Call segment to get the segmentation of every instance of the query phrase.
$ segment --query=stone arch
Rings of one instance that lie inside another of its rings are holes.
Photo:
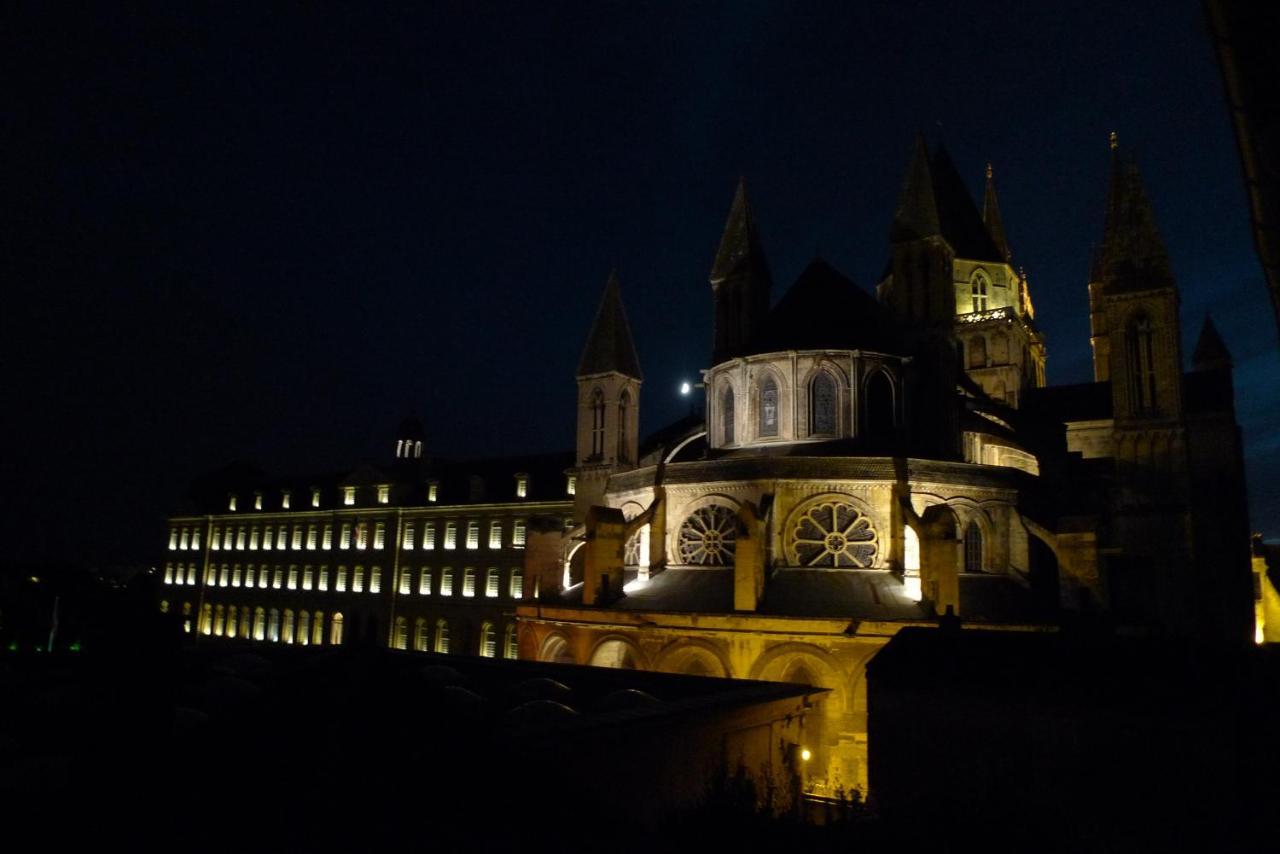
[[[572,653],[568,638],[563,633],[553,632],[544,638],[539,648],[537,660],[543,662],[570,664],[576,663]]]
[[[799,386],[803,391],[803,405],[800,410],[805,414],[805,424],[804,435],[810,437],[828,437],[846,435],[848,431],[845,423],[848,406],[849,382],[847,375],[839,366],[827,359],[821,359],[807,371]],[[830,424],[826,426],[819,424],[815,386],[822,379],[830,380],[832,394],[830,419]]]
[[[729,512],[725,518],[720,521],[720,528],[728,530],[730,517],[736,535],[737,517],[741,503],[731,497],[720,493],[709,493],[687,504],[678,524],[670,528],[667,533],[667,551],[669,564],[678,566],[687,565],[686,556],[682,551],[688,551],[682,545],[682,539],[685,535],[686,527],[695,516],[705,517],[709,514],[699,513],[707,508],[725,507]],[[730,547],[727,562],[719,564],[704,564],[732,566],[733,547]]]
[[[838,715],[847,712],[849,699],[847,688],[847,676],[831,653],[815,645],[801,642],[785,642],[767,649],[752,665],[747,678],[758,680],[780,682],[787,674],[794,675],[796,662],[801,662],[817,679],[817,687],[829,689],[835,696],[827,702],[828,715]]]
[[[793,427],[790,423],[790,390],[786,379],[776,367],[770,364],[765,363],[755,366],[750,395],[748,435],[756,440],[781,440],[791,438]],[[776,391],[776,430],[770,434],[764,433],[765,416],[763,395],[771,381]]]
[[[886,548],[883,525],[866,501],[848,493],[830,492],[813,496],[799,503],[788,516],[782,530],[784,560],[791,566],[828,566],[832,568],[867,568],[885,564]],[[839,540],[819,547],[818,540]],[[824,512],[830,508],[831,518]]]
[[[867,372],[863,379],[861,399],[862,423],[864,431],[868,436],[881,437],[892,434],[899,424],[897,415],[899,392],[896,379],[891,371],[883,364]]]
[[[631,639],[621,635],[611,634],[599,640],[592,650],[587,662],[592,666],[622,669],[649,670],[648,663],[637,645]]]
[[[986,366],[987,354],[987,348],[985,335],[977,334],[968,339],[966,346],[966,364],[968,368],[981,368]]]
[[[732,678],[733,674],[729,662],[720,649],[710,642],[699,639],[682,638],[667,645],[658,655],[655,662],[655,669],[663,672],[710,676],[724,678]]]
[[[959,574],[962,563],[962,547],[960,519],[953,507],[946,503],[936,503],[929,506],[921,515],[920,533],[922,594],[932,602],[937,613],[942,614],[950,608],[953,614],[959,614]]]

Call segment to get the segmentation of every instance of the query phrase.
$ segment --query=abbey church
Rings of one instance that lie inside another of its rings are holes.
[[[1207,318],[1187,367],[1181,347],[1178,287],[1136,165],[1111,139],[1111,174],[1098,247],[1078,297],[1091,322],[1094,382],[1049,388],[1028,276],[1013,263],[989,166],[980,206],[945,149],[916,140],[889,231],[885,267],[872,292],[816,259],[786,288],[776,288],[746,186],[738,185],[709,275],[715,326],[709,330],[701,412],[643,438],[639,431],[643,373],[616,276],[610,276],[577,368],[577,430],[572,454],[448,463],[430,458],[415,418],[400,425],[393,462],[339,474],[280,478],[244,469],[205,486],[194,512],[172,518],[160,609],[177,615],[195,640],[329,645],[361,639],[395,648],[801,683],[829,689],[805,783],[816,794],[867,788],[867,663],[902,627],[945,624],[1036,633],[1070,627],[1189,638],[1210,645],[1246,645],[1254,632],[1245,487],[1229,352]]]

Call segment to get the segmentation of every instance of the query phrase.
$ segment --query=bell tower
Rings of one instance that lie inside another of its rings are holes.
[[[771,278],[754,218],[746,193],[745,180],[739,180],[710,276],[714,303],[714,333],[712,365],[746,354],[770,310]]]
[[[638,460],[639,399],[642,376],[634,343],[622,302],[617,274],[613,272],[609,277],[577,370],[578,400],[575,483],[575,519],[583,522],[590,507],[601,504],[609,475],[636,467]]]

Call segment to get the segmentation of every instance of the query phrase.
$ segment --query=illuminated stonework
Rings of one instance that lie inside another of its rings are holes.
[[[736,524],[733,511],[721,505],[709,505],[697,509],[687,517],[680,529],[678,551],[680,561],[686,565],[707,566],[723,566],[731,564],[733,559]]]
[[[869,519],[850,503],[835,498],[811,504],[795,514],[796,518],[787,532],[786,547],[788,559],[794,566],[810,568],[817,567],[849,567],[868,568],[874,564],[878,548],[877,534]]]

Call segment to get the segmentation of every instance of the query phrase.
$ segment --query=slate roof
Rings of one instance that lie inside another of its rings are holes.
[[[895,213],[890,235],[891,242],[901,242],[936,236],[944,238],[959,257],[996,262],[1007,260],[1007,251],[1001,249],[993,238],[947,151],[941,145],[931,156],[922,135],[917,135],[912,158]]]
[[[889,352],[901,351],[903,346],[897,323],[888,310],[873,297],[822,259],[814,259],[770,312],[762,329],[750,351],[757,353],[797,349],[865,349]]]
[[[638,379],[643,378],[634,342],[623,306],[616,272],[611,272],[577,369],[578,376],[615,372]]]

